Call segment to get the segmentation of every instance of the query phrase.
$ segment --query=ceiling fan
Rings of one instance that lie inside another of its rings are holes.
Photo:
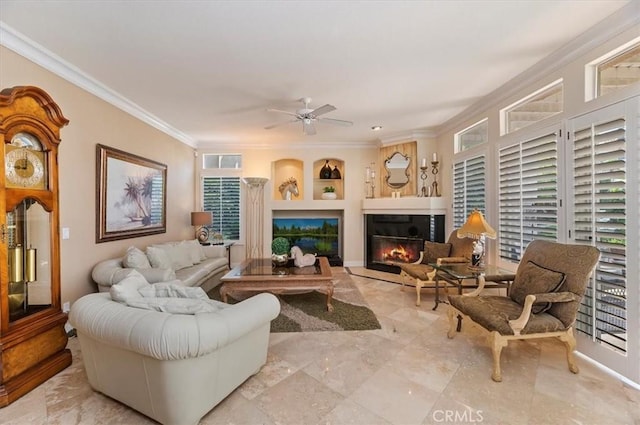
[[[312,99],[308,97],[306,97],[299,100],[304,104],[304,107],[294,112],[270,108],[266,111],[283,113],[295,117],[295,118],[287,122],[274,124],[264,128],[267,129],[271,129],[283,125],[299,121],[302,122],[303,133],[306,135],[313,135],[317,133],[314,124],[317,120],[318,121],[345,126],[349,126],[353,125],[353,122],[349,121],[323,117],[319,116],[335,110],[337,109],[329,103],[315,109],[311,109],[309,105]]]

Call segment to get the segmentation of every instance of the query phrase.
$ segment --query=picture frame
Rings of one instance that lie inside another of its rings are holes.
[[[96,243],[98,243],[162,233],[166,233],[166,197],[167,165],[108,146],[96,144]]]

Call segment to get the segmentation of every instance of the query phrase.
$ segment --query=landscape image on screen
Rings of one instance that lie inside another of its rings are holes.
[[[273,238],[280,237],[284,237],[288,239],[291,246],[298,246],[305,254],[309,253],[326,256],[337,256],[339,253],[339,218],[273,218]]]

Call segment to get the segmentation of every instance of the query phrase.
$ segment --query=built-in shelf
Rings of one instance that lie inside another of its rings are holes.
[[[344,161],[332,158],[324,158],[314,162],[313,169],[313,173],[314,177],[313,182],[313,200],[323,200],[322,194],[323,195],[325,187],[335,187],[336,200],[340,200],[344,199],[344,184],[345,172]],[[332,170],[331,178],[322,178],[321,171],[327,164]],[[335,178],[337,173],[341,178]]]

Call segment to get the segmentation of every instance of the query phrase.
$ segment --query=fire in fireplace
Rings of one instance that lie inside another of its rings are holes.
[[[396,237],[372,235],[372,262],[384,264],[410,263],[418,261],[423,242],[422,239],[402,237]]]

